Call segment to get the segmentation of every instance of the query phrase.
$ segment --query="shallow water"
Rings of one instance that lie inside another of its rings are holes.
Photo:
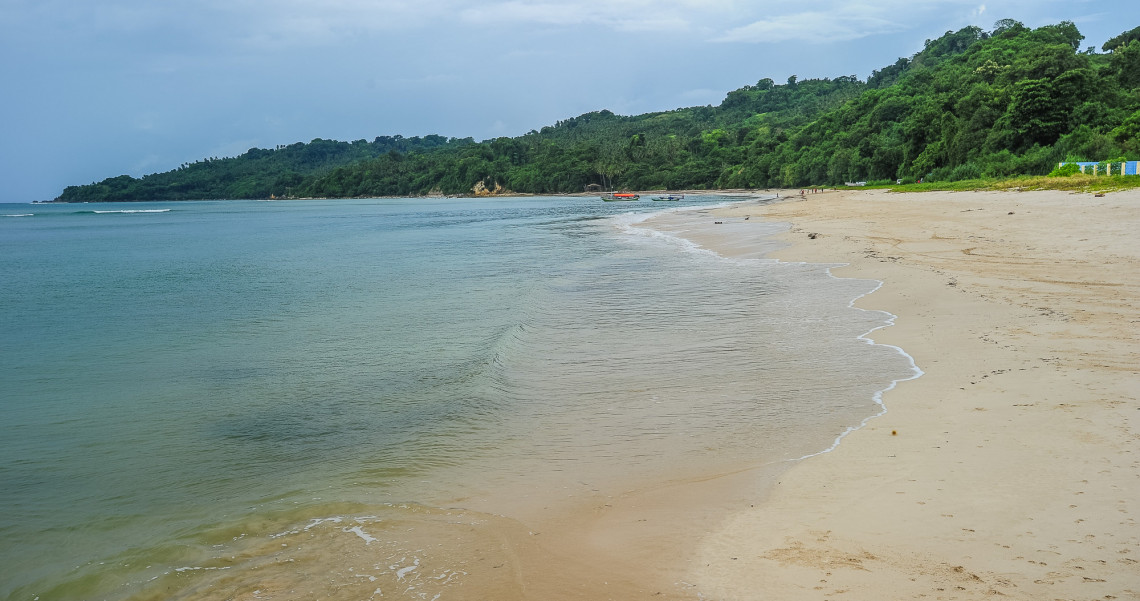
[[[387,579],[388,596],[455,598],[457,585],[494,592],[505,583],[459,565],[492,536],[583,498],[726,469],[791,460],[827,448],[839,433],[879,411],[872,395],[910,372],[909,360],[895,350],[858,339],[888,316],[849,307],[877,283],[831,278],[823,266],[779,263],[761,257],[778,225],[748,224],[749,242],[726,258],[685,241],[685,230],[709,226],[705,214],[678,212],[650,227],[636,224],[655,203],[605,203],[585,198],[512,199],[142,203],[127,205],[0,205],[0,225],[0,412],[0,597],[15,599],[66,599],[231,594],[254,581],[336,595],[364,595]],[[335,575],[315,557],[348,557],[364,544],[371,572]],[[310,556],[306,569],[279,554],[302,542]],[[433,565],[428,544],[442,550],[448,561]],[[689,197],[685,205],[715,205],[714,197]]]

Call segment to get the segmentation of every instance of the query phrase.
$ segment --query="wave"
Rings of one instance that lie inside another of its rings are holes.
[[[6,218],[29,217],[35,216],[51,218],[54,217],[61,217],[67,215],[115,214],[150,213],[164,213],[172,211],[174,209],[136,209],[114,210],[87,210],[73,211],[69,213],[58,212],[34,213],[0,214],[0,218]]]
[[[739,204],[739,200],[725,200],[727,201],[710,204],[673,207],[650,212],[620,214],[608,217],[615,228],[622,233],[636,238],[653,240],[677,246],[688,252],[716,257],[732,262],[736,260],[702,246],[684,235],[684,229],[680,232],[670,232],[655,228],[646,222],[662,216],[692,213],[702,213]],[[761,202],[774,200],[775,196],[762,198]],[[774,259],[766,262],[775,262]]]
[[[907,362],[908,375],[892,378],[886,387],[873,392],[871,399],[876,409],[874,413],[865,417],[857,424],[848,426],[834,438],[830,445],[820,450],[784,461],[797,462],[834,451],[848,435],[867,426],[869,422],[886,414],[888,409],[883,401],[883,395],[892,390],[900,383],[920,378],[925,373],[917,364],[913,356],[899,346],[876,342],[871,336],[876,331],[896,325],[897,316],[887,311],[860,308],[855,305],[859,300],[879,290],[883,285],[883,280],[867,279],[875,284],[871,290],[862,293],[849,300],[846,307],[863,312],[882,316],[882,322],[855,338],[868,345],[892,349]],[[703,247],[685,236],[685,229],[675,233],[653,229],[646,221],[664,214],[701,211],[739,204],[733,201],[719,204],[694,207],[675,207],[661,212],[617,215],[611,218],[616,228],[623,233],[648,239],[672,243],[689,252],[704,253],[734,262],[738,261],[721,255],[717,252]],[[823,266],[828,277],[837,280],[864,279],[868,278],[846,278],[835,275],[832,270],[847,264],[818,264]],[[765,258],[761,261],[807,265],[809,263],[784,261]],[[755,261],[746,259],[739,261],[744,263]]]
[[[877,283],[873,289],[852,299],[848,306],[863,312],[884,314],[886,318],[884,322],[859,336],[858,339],[869,345],[892,349],[908,361],[911,372],[910,376],[893,379],[888,386],[875,392],[872,397],[873,401],[878,408],[878,412],[865,418],[857,425],[848,427],[836,437],[830,446],[826,449],[797,458],[791,461],[799,461],[832,452],[839,446],[845,437],[865,427],[870,421],[886,414],[887,410],[882,398],[885,393],[894,389],[899,383],[917,379],[926,373],[918,366],[913,356],[898,346],[877,342],[869,336],[876,331],[895,325],[898,316],[887,311],[857,307],[854,304],[861,299],[879,290],[885,283],[881,280],[870,280]],[[831,272],[834,267],[827,267],[826,271],[829,276],[836,279],[853,279],[836,276]],[[847,266],[843,264],[836,267]]]
[[[99,214],[122,213],[162,213],[169,212],[173,209],[130,209],[128,210],[105,210],[83,211],[76,212],[79,213],[92,213]]]

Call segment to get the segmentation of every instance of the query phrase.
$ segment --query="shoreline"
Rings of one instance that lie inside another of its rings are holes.
[[[869,313],[881,313],[887,316],[884,322],[857,336],[856,339],[870,345],[890,348],[907,359],[913,372],[911,376],[893,380],[883,389],[875,392],[871,397],[880,410],[876,413],[863,418],[859,424],[850,426],[838,435],[827,448],[796,458],[785,460],[793,463],[830,452],[836,449],[845,437],[863,428],[870,422],[887,412],[881,396],[895,388],[898,384],[921,377],[924,373],[915,363],[914,358],[903,349],[894,345],[880,343],[870,337],[875,332],[893,326],[898,318],[896,314],[878,309],[869,309],[857,306],[860,300],[872,295],[883,287],[884,281],[868,276],[837,276],[832,270],[848,267],[848,263],[831,263],[824,261],[799,261],[774,259],[779,262],[820,265],[829,278],[862,280],[876,283],[874,288],[851,299],[847,304],[848,308]],[[769,240],[757,246],[753,236],[742,237],[738,235],[701,232],[686,229],[670,234],[724,258],[773,258],[789,244],[786,234],[763,233],[759,238]],[[704,213],[725,218],[740,218],[743,214],[745,222],[755,212],[756,202],[762,207],[787,201],[793,201],[794,190],[775,190],[775,199],[770,192],[745,201],[729,200],[724,204],[708,207],[692,206],[669,209],[644,214],[638,225],[648,225],[671,214]],[[764,246],[772,246],[772,240],[783,246],[777,250],[766,251]],[[782,192],[787,193],[782,199],[778,194]],[[723,225],[724,220],[713,223]],[[752,223],[765,223],[760,220]],[[806,197],[801,195],[799,201]]]
[[[530,471],[508,497],[489,482],[437,497],[378,495],[374,500],[332,497],[325,501],[254,511],[222,524],[223,537],[202,539],[203,546],[190,545],[174,563],[149,570],[129,583],[118,598],[145,599],[164,589],[174,598],[193,599],[303,598],[317,594],[334,598],[365,598],[382,587],[387,596],[416,596],[399,592],[412,584],[433,586],[441,576],[448,586],[440,599],[496,598],[501,599],[581,598],[588,599],[652,597],[690,601],[700,597],[698,589],[680,580],[693,559],[696,542],[730,514],[758,499],[799,454],[825,448],[844,426],[862,419],[864,413],[765,465],[757,465],[751,454],[697,469],[682,462],[668,464],[660,476],[613,479],[590,477],[553,486]],[[711,361],[703,371],[723,381],[727,363]],[[727,199],[701,206],[698,221],[705,221],[706,212],[729,205]],[[716,448],[711,430],[708,438],[692,436],[708,452]],[[734,379],[729,393],[748,389],[749,377]],[[733,331],[741,333],[757,323],[754,314]],[[738,435],[735,440],[754,450],[756,438]],[[836,308],[848,305],[854,294],[834,298]],[[822,267],[809,266],[819,280],[826,280]],[[693,282],[697,289],[709,290],[711,280]],[[849,330],[851,338],[869,327],[861,325]],[[744,369],[768,364],[755,361],[739,365]],[[126,557],[119,565],[137,564],[134,557]],[[736,285],[724,295],[744,290]],[[727,297],[709,297],[712,304]],[[744,294],[747,307],[754,302]]]
[[[287,197],[265,198],[211,198],[189,199],[165,199],[86,201],[47,200],[14,202],[0,204],[100,204],[170,202],[190,202],[245,201],[290,201],[325,200],[412,199],[462,199],[467,200],[484,199],[539,198],[600,197],[604,192],[531,193],[530,193],[511,192],[507,193],[481,195],[463,194],[416,195],[333,197]],[[740,197],[740,196],[764,196],[776,192],[786,192],[790,195],[794,191],[781,189],[759,189],[736,188],[732,189],[712,189],[632,191],[638,195],[673,194]]]
[[[366,597],[380,577],[389,596],[398,581],[459,577],[443,598],[547,599],[710,599],[931,598],[974,598],[996,594],[1022,599],[1136,598],[1140,548],[1133,512],[1140,494],[1140,437],[1128,420],[1140,417],[1138,245],[1132,232],[1140,222],[1140,195],[1125,193],[1100,199],[1064,193],[896,193],[846,190],[767,202],[766,195],[636,214],[638,221],[726,258],[784,262],[841,280],[850,293],[835,301],[869,314],[842,339],[889,347],[905,356],[916,373],[874,393],[871,386],[843,397],[865,399],[869,417],[831,441],[840,428],[775,462],[726,461],[698,471],[674,463],[668,477],[607,487],[585,480],[539,503],[517,494],[507,506],[480,490],[431,505],[357,505],[335,501],[315,513],[249,518],[227,550],[179,566],[155,587],[173,586],[182,598],[303,598],[319,591],[334,598]],[[763,380],[758,371],[731,384],[744,389]],[[735,331],[751,331],[763,313],[754,311]],[[705,370],[723,379],[730,368],[721,360]],[[796,389],[813,389],[803,378],[825,379],[809,373],[792,383]],[[757,438],[736,436],[755,451]],[[771,367],[755,359],[742,369]],[[157,588],[124,598],[148,598]],[[245,531],[270,535],[245,540]],[[857,334],[887,315],[886,323]],[[801,311],[802,324],[818,323]],[[797,340],[818,331],[810,325]]]
[[[926,374],[883,393],[887,413],[846,437],[833,452],[805,459],[783,473],[767,497],[750,509],[734,514],[700,544],[691,579],[706,597],[717,599],[920,598],[969,598],[999,594],[1017,599],[1140,597],[1140,528],[1133,517],[1140,494],[1140,465],[1134,448],[1140,436],[1129,421],[1140,407],[1140,362],[1136,226],[1140,224],[1140,192],[1119,192],[1103,198],[1062,192],[890,193],[883,191],[843,191],[811,195],[765,206],[742,204],[715,211],[723,219],[750,215],[794,224],[782,237],[792,245],[768,255],[786,261],[845,262],[835,276],[877,279],[885,284],[853,305],[898,315],[894,326],[876,332],[876,343],[904,348]]]
[[[884,312],[889,316],[884,325],[876,326],[856,338],[869,344],[888,347],[898,352],[909,360],[913,372],[911,376],[892,380],[887,387],[874,393],[873,400],[880,409],[878,413],[866,417],[857,425],[849,427],[837,437],[829,447],[821,451],[803,456],[793,461],[798,462],[829,453],[837,449],[846,437],[864,428],[873,420],[883,417],[888,411],[886,406],[882,399],[883,395],[894,389],[901,383],[921,378],[925,373],[915,362],[914,358],[901,347],[894,345],[880,343],[869,336],[875,332],[894,326],[899,316],[893,313],[874,309],[865,309],[856,305],[860,300],[873,294],[881,289],[884,284],[883,280],[871,280],[879,283],[874,289],[853,299],[848,306],[862,311]],[[832,274],[834,267],[829,267],[826,271],[829,276],[838,279],[842,277]]]

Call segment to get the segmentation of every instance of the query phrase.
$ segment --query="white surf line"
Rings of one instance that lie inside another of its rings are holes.
[[[848,303],[848,307],[862,311],[880,313],[888,316],[884,323],[869,330],[856,338],[872,346],[880,346],[893,349],[909,361],[912,373],[909,377],[892,380],[888,386],[874,393],[871,398],[880,408],[879,412],[865,418],[856,426],[849,426],[835,438],[831,445],[823,450],[797,458],[781,460],[775,463],[796,462],[828,453],[836,449],[846,436],[865,427],[870,421],[886,414],[887,409],[882,399],[883,394],[895,388],[898,383],[913,380],[922,376],[925,372],[918,367],[913,357],[900,347],[876,342],[868,336],[878,330],[895,325],[898,316],[886,311],[874,309],[864,309],[855,305],[860,299],[877,291],[884,285],[884,281],[871,278],[842,278],[831,273],[833,269],[848,266],[850,263],[811,263],[804,261],[781,261],[777,259],[769,259],[777,263],[808,265],[827,265],[825,271],[828,276],[835,279],[850,279],[870,281],[877,283],[873,289],[854,298]],[[687,245],[690,249],[707,252],[726,260],[738,260],[723,256],[710,249],[705,248],[679,235],[659,231],[652,228],[634,226],[658,215],[677,212],[720,208],[753,201],[730,201],[713,205],[701,205],[670,208],[648,213],[628,213],[616,216],[618,227],[624,231],[631,234],[675,240]],[[759,216],[761,220],[771,224],[780,222]],[[760,200],[775,200],[779,197],[765,197]]]
[[[715,204],[701,205],[692,205],[677,207],[670,207],[648,212],[631,212],[614,215],[609,217],[614,227],[623,233],[631,235],[652,238],[682,245],[688,251],[708,254],[726,260],[734,260],[724,256],[710,249],[705,248],[682,235],[666,232],[647,226],[637,227],[649,220],[662,215],[675,213],[704,211],[728,207],[745,203],[767,200],[775,200],[776,196],[764,196],[754,200],[730,200]]]
[[[747,200],[727,200],[713,204],[688,205],[676,207],[667,207],[656,210],[644,212],[628,212],[610,216],[624,232],[628,230],[633,226],[658,216],[673,213],[704,211],[763,201],[778,200],[777,196],[769,195]],[[629,233],[636,233],[634,230]]]
[[[172,211],[172,209],[132,209],[130,210],[94,210],[93,212],[97,214],[125,214],[148,213],[164,213]]]
[[[913,380],[922,376],[925,372],[918,367],[913,357],[900,347],[876,342],[868,336],[878,330],[895,325],[898,316],[886,311],[875,309],[865,309],[854,306],[858,300],[877,291],[884,285],[884,281],[865,278],[842,278],[833,274],[832,269],[849,265],[849,263],[835,264],[826,268],[827,275],[836,279],[862,279],[876,282],[876,286],[871,290],[854,298],[849,302],[848,307],[866,312],[872,312],[885,314],[889,316],[884,324],[875,327],[856,338],[872,346],[880,346],[892,349],[907,359],[913,373],[908,377],[893,380],[887,387],[874,393],[871,398],[880,408],[879,412],[865,418],[856,426],[848,426],[845,431],[838,435],[829,447],[821,451],[785,461],[794,462],[825,454],[835,450],[846,436],[865,427],[870,421],[886,414],[887,409],[882,399],[883,394],[895,388],[898,383]],[[799,264],[809,264],[804,261]]]

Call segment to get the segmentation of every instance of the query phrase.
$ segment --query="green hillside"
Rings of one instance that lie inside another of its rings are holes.
[[[1081,46],[1083,37],[1071,21],[1032,30],[1013,20],[1001,20],[988,32],[972,26],[927,42],[923,51],[876,71],[864,82],[854,76],[775,83],[770,78],[728,93],[722,104],[623,117],[604,110],[571,118],[518,137],[477,142],[432,136],[417,138],[387,137],[349,143],[321,140],[269,150],[253,149],[239,157],[201,161],[140,179],[122,176],[85,186],[68,186],[58,201],[94,201],[225,198],[406,196],[429,194],[470,194],[477,185],[523,193],[581,192],[589,183],[621,190],[799,187],[865,180],[951,181],[1047,172],[1061,160],[1119,160],[1140,156],[1140,26],[1112,39],[1100,49]]]

